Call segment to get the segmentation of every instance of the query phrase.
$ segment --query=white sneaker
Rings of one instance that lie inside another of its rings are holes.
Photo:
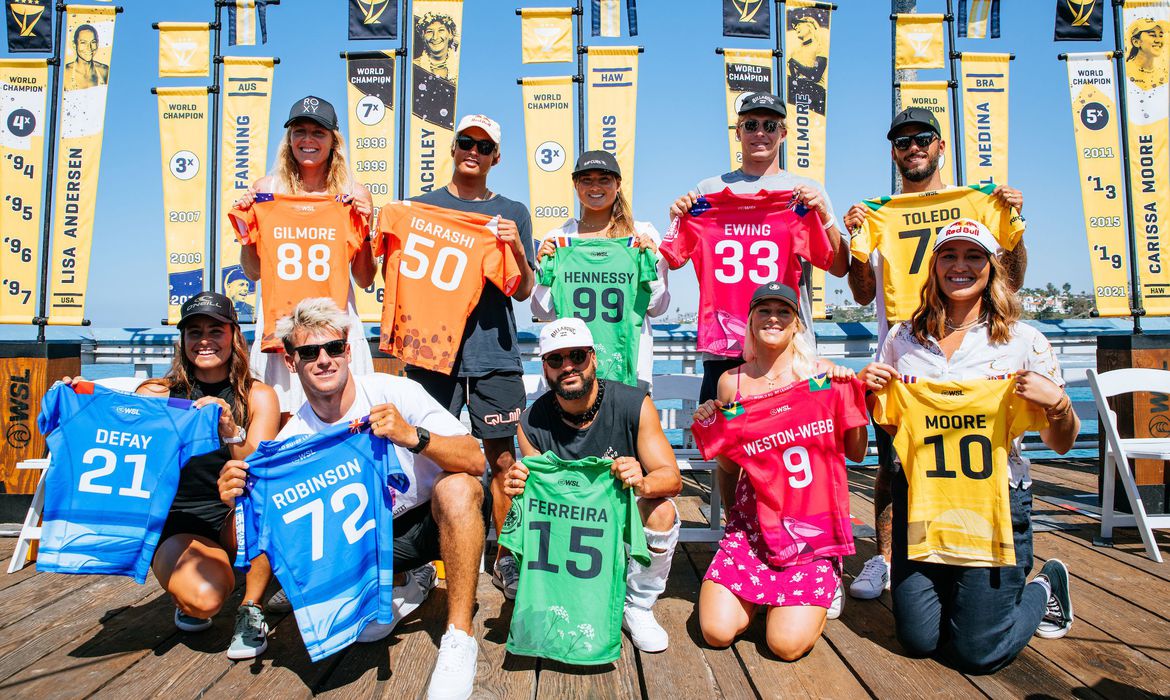
[[[641,651],[653,653],[664,651],[668,646],[668,634],[659,624],[655,618],[652,610],[628,604],[624,605],[622,628],[628,633],[635,647]]]
[[[881,555],[876,555],[865,562],[861,572],[850,585],[849,592],[852,597],[865,600],[878,598],[884,590],[890,590],[890,566]]]
[[[468,634],[449,625],[447,631],[442,637],[436,663],[428,688],[428,700],[464,700],[470,697],[473,690],[477,664],[478,648],[476,640]]]
[[[833,601],[827,611],[827,619],[832,620],[838,619],[842,613],[844,604],[843,585],[839,582],[835,590]]]
[[[393,620],[389,623],[369,622],[359,635],[357,641],[363,643],[378,641],[388,636],[399,622],[417,609],[425,600],[436,584],[436,570],[433,564],[429,563],[407,572],[407,580],[403,585],[394,587],[392,604]]]

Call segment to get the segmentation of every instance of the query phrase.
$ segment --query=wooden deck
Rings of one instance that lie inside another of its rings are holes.
[[[1120,530],[1115,548],[1093,547],[1096,521],[1060,505],[1097,487],[1092,465],[1065,462],[1034,466],[1037,520],[1047,529],[1035,534],[1037,566],[1049,557],[1060,557],[1070,568],[1076,623],[1066,639],[1051,641],[1036,638],[1012,665],[993,676],[964,676],[935,662],[904,658],[894,637],[889,595],[868,603],[848,599],[842,618],[828,623],[823,638],[809,656],[793,664],[773,659],[763,643],[762,615],[734,647],[720,651],[702,646],[695,608],[701,577],[712,555],[713,545],[688,544],[676,553],[668,589],[655,610],[671,635],[671,648],[663,654],[639,654],[625,639],[621,661],[609,666],[582,669],[505,654],[510,607],[482,575],[475,626],[480,645],[477,698],[631,698],[926,697],[1056,697],[1101,698],[1170,696],[1170,564],[1159,565],[1145,558],[1134,530]],[[232,612],[222,612],[211,630],[198,634],[179,633],[172,624],[173,607],[152,580],[140,587],[127,578],[38,575],[31,566],[12,576],[0,575],[0,698],[148,697],[187,698],[299,697],[313,694],[349,698],[412,698],[424,695],[442,628],[445,594],[441,588],[384,643],[355,646],[319,663],[310,663],[292,617],[269,616],[272,633],[268,652],[256,662],[235,664],[224,657],[232,626]],[[852,471],[854,514],[872,524],[871,471]],[[679,502],[684,520],[693,527],[704,523],[705,486],[691,482]],[[861,540],[845,568],[853,576],[874,550],[873,540]],[[14,540],[0,540],[0,560],[6,565]],[[1170,554],[1170,537],[1159,534],[1162,552]]]

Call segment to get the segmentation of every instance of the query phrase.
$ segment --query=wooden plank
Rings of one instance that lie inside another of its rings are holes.
[[[267,616],[269,626],[268,647],[264,655],[252,660],[237,662],[207,691],[217,697],[258,697],[307,698],[312,696],[312,690],[338,662],[344,651],[315,663],[311,662],[297,626],[294,615],[290,613],[282,617]]]
[[[1111,688],[1106,694],[1112,697],[1141,697],[1143,693],[1162,698],[1170,686],[1170,669],[1145,655],[1119,642],[1106,632],[1082,621],[1074,626],[1067,636],[1058,640],[1033,639],[1030,646],[1089,688]]]
[[[490,576],[486,573],[479,576],[477,592],[478,607],[474,620],[474,634],[479,645],[478,666],[474,694],[476,698],[499,700],[535,697],[538,660],[532,657],[518,656],[507,653],[505,648],[514,602],[506,601],[502,593],[491,584]]]
[[[56,574],[25,574],[31,567],[12,575],[12,579],[24,575],[21,581],[3,591],[4,606],[0,606],[0,630],[30,615],[64,597],[75,594],[78,590],[92,584],[98,577],[92,576]],[[152,581],[148,581],[148,585],[157,585]]]
[[[446,628],[447,604],[445,583],[433,590],[427,600],[414,615],[403,622],[388,639],[390,658],[390,678],[381,685],[381,697],[385,700],[401,700],[405,698],[424,698],[434,668],[441,637]]]
[[[34,576],[38,573],[35,568],[35,565],[30,564],[18,571],[11,574],[4,573],[0,573],[0,592],[5,591],[14,586]],[[0,571],[6,571],[8,562],[12,556],[8,556],[4,562],[0,562]],[[5,599],[4,608],[8,607]],[[14,542],[16,538],[10,538]],[[5,592],[4,596],[9,595]]]
[[[621,657],[615,663],[590,666],[576,666],[541,658],[538,680],[537,697],[564,698],[626,699],[641,696],[641,688],[634,659],[635,649],[623,633]]]
[[[765,638],[766,619],[763,611],[759,611],[748,630],[736,641],[735,649],[757,688],[773,689],[776,697],[868,698],[869,694],[829,643],[822,638],[806,656],[796,662],[786,663],[775,658],[768,649]]]

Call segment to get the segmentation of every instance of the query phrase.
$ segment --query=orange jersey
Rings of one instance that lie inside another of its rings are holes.
[[[448,374],[452,372],[462,342],[466,321],[478,302],[485,283],[490,282],[510,297],[520,282],[521,272],[506,243],[498,239],[495,229],[496,219],[484,215],[446,209],[419,202],[404,201],[387,204],[380,211],[374,247],[375,255],[384,256],[385,288],[381,326],[381,349],[411,365]]]
[[[301,196],[257,193],[253,205],[246,210],[232,209],[228,214],[242,245],[255,245],[260,259],[264,324],[261,349],[265,352],[283,352],[282,345],[275,335],[275,322],[289,313],[300,300],[313,297],[331,297],[342,310],[346,308],[350,287],[349,264],[362,245],[369,221],[349,203],[342,203],[332,196],[318,195]]]

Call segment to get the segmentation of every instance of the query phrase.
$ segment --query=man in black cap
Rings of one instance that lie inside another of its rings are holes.
[[[941,129],[935,114],[926,108],[910,107],[895,115],[886,137],[891,143],[891,157],[900,175],[902,193],[923,193],[945,189],[939,169],[945,158],[947,144],[941,137]],[[850,586],[849,593],[859,599],[875,599],[889,587],[890,577],[892,511],[890,485],[894,465],[892,444],[887,432],[879,429],[874,431],[880,460],[875,480],[875,504],[878,554],[870,559]],[[849,259],[848,283],[857,303],[863,306],[877,300],[878,341],[875,359],[879,358],[889,328],[883,294],[877,293],[883,284],[881,254],[875,250],[866,262],[853,258]],[[1000,259],[1006,270],[1009,284],[1015,290],[1022,286],[1026,264],[1026,252],[1022,240],[1013,250],[1003,250]],[[1022,211],[1023,197],[1021,191],[1000,184],[991,194],[1004,204]],[[842,219],[848,231],[857,231],[865,222],[868,210],[865,204],[859,203],[852,206]]]

